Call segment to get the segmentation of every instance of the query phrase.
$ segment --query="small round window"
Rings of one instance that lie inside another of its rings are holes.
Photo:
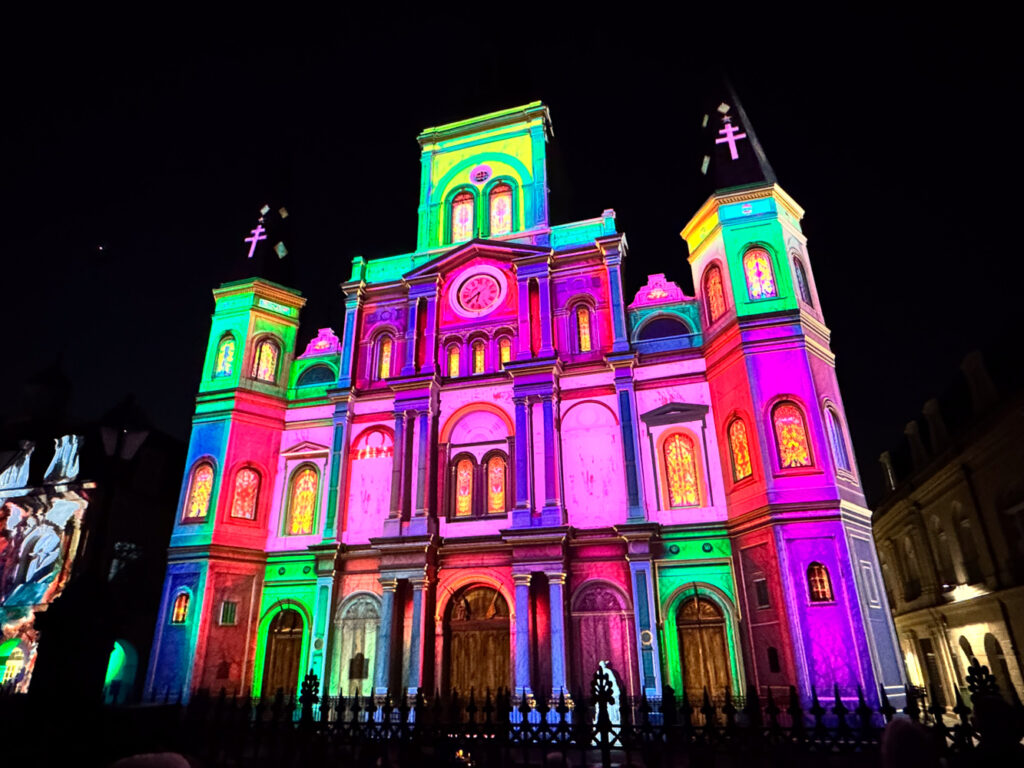
[[[474,167],[470,172],[470,180],[476,184],[482,184],[490,178],[492,174],[491,168],[485,164]]]

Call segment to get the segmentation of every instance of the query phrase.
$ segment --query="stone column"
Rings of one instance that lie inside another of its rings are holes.
[[[406,673],[408,695],[414,696],[419,688],[423,685],[426,643],[426,626],[429,580],[425,577],[411,579],[412,603],[412,610],[410,648]]]
[[[333,435],[330,465],[327,511],[324,527],[324,539],[332,541],[341,538],[336,521],[341,489],[346,488],[346,481],[348,457],[348,447],[351,431],[351,413],[348,400],[337,402],[333,419]]]
[[[389,515],[383,526],[383,536],[400,536],[401,525],[403,470],[405,451],[405,440],[404,436],[405,424],[405,414],[403,410],[395,413],[394,431],[393,464]]]
[[[418,517],[426,517],[428,501],[427,486],[429,458],[430,453],[429,448],[430,416],[429,411],[425,410],[416,412],[417,452],[416,460],[417,464],[416,501],[413,516]]]
[[[389,676],[392,642],[392,632],[395,598],[397,586],[397,579],[380,578],[383,591],[381,605],[381,612],[374,663],[374,694],[378,696],[386,695],[390,684]]]
[[[552,677],[550,694],[555,697],[563,690],[567,690],[567,670],[564,621],[565,612],[564,595],[565,573],[559,572],[550,572],[546,573],[549,582],[550,624],[551,654],[551,671]]]
[[[538,356],[543,358],[553,356],[554,352],[552,340],[552,322],[551,289],[550,278],[547,273],[538,278],[539,298],[539,321],[541,325],[541,338]]]
[[[514,691],[521,695],[527,695],[532,693],[530,681],[530,650],[529,619],[530,599],[529,590],[532,573],[513,573],[512,576],[515,587],[515,611],[516,617],[515,632],[515,674]]]
[[[642,478],[640,467],[639,433],[636,425],[633,386],[631,379],[627,381],[617,381],[618,393],[619,417],[625,464],[625,474],[628,508],[627,519],[631,522],[639,522],[646,519]],[[616,378],[620,376],[621,369],[616,372]]]
[[[557,453],[553,395],[541,395],[543,418],[543,427],[544,483],[545,501],[542,513],[542,524],[546,526],[551,525],[561,525],[565,523],[560,492],[560,475],[557,464]]]
[[[611,312],[613,323],[613,352],[623,352],[629,350],[629,341],[626,329],[621,272],[622,256],[617,244],[614,248],[607,248],[605,255],[605,263],[608,270],[611,299]]]
[[[358,345],[355,335],[355,330],[361,310],[362,301],[365,296],[365,291],[361,284],[356,284],[346,294],[344,327],[341,345],[341,358],[337,386],[342,389],[351,386],[354,372],[353,367],[356,358],[355,351]]]
[[[517,280],[518,300],[518,324],[516,360],[527,360],[531,358],[531,334],[529,292],[529,278],[522,277]]]
[[[630,561],[632,593],[635,608],[634,620],[638,652],[639,676],[640,684],[646,696],[661,696],[662,684],[660,672],[658,638],[655,621],[653,583],[650,561]]]
[[[527,410],[529,406],[527,397],[514,397],[515,415],[515,506],[513,512],[513,527],[525,527],[530,525],[532,512],[530,502],[531,496],[529,464],[530,460],[530,443],[529,426]]]
[[[421,374],[433,374],[436,369],[437,354],[436,343],[437,311],[437,302],[435,294],[425,298],[426,306],[425,328],[420,330],[425,336],[425,354]]]
[[[416,374],[415,364],[416,340],[418,333],[417,325],[418,315],[418,302],[417,298],[410,296],[407,307],[407,318],[401,375],[406,376]]]

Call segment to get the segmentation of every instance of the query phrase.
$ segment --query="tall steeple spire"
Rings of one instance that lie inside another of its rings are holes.
[[[776,183],[776,178],[749,120],[730,83],[723,76],[716,86],[709,91],[702,115],[702,145],[701,172],[708,181],[709,193],[750,186]]]

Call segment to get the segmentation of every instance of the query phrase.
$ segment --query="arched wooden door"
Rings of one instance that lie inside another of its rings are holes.
[[[500,687],[510,687],[510,630],[509,609],[507,603],[498,591],[490,587],[471,587],[453,596],[447,612],[445,645],[447,649],[447,690],[458,690],[461,695],[467,695],[472,687],[481,695],[488,689],[493,693]]]
[[[571,681],[574,692],[582,692],[589,697],[592,681],[601,661],[605,661],[616,677],[623,694],[627,696],[635,696],[634,677],[632,666],[632,622],[628,607],[622,594],[606,584],[585,584],[574,598],[571,617],[573,633],[570,649],[573,666]]]
[[[707,598],[695,596],[687,599],[680,606],[677,613],[677,625],[683,681],[686,695],[692,700],[701,698],[705,687],[713,697],[722,697],[730,686],[730,663],[727,634],[724,614],[717,604]]]
[[[303,633],[303,622],[299,612],[288,609],[278,613],[271,622],[267,636],[261,695],[265,697],[274,696],[280,688],[287,694],[295,692],[298,684]]]

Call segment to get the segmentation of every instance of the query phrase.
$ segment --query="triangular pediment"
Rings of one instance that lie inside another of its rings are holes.
[[[475,239],[459,245],[403,275],[405,280],[447,274],[480,257],[511,263],[518,258],[542,256],[551,252],[549,247],[502,241]]]
[[[330,447],[310,441],[301,441],[288,448],[281,451],[282,455],[287,457],[300,456],[323,455],[329,453]]]

